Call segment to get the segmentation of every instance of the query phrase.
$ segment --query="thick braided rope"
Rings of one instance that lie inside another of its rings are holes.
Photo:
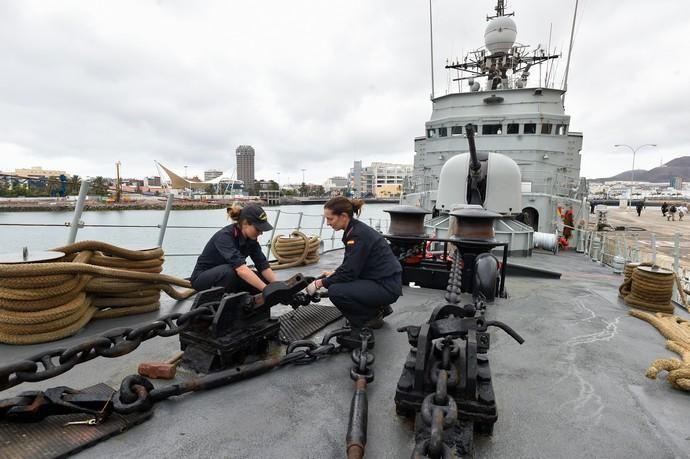
[[[313,264],[319,262],[319,252],[320,242],[319,238],[315,236],[309,237],[299,231],[293,231],[289,237],[285,237],[281,235],[275,236],[271,244],[271,251],[278,261],[271,264],[271,269],[284,269],[297,266]]]
[[[661,269],[652,272],[648,272],[638,269],[634,269],[632,276],[632,280],[630,292],[625,298],[625,303],[631,306],[651,311],[660,312],[673,313],[674,307],[671,301],[675,279],[673,272]]]
[[[116,317],[153,311],[160,307],[160,290],[176,299],[185,299],[195,292],[190,289],[177,290],[172,286],[191,287],[188,281],[162,274],[163,252],[160,248],[140,251],[129,250],[98,241],[82,241],[75,244],[57,248],[67,255],[58,262],[28,264],[0,265],[0,342],[15,344],[27,344],[56,340],[75,333],[92,319]]]
[[[646,376],[655,380],[660,371],[668,371],[667,380],[675,389],[690,391],[690,321],[674,315],[659,313],[653,314],[639,310],[631,309],[630,314],[653,325],[667,339],[666,348],[680,355],[681,359],[656,359],[646,371]]]

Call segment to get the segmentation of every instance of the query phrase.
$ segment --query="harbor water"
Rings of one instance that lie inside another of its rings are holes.
[[[171,212],[163,244],[166,257],[164,273],[182,277],[189,276],[199,254],[208,240],[217,230],[232,222],[227,219],[225,209],[206,210],[175,210]],[[157,246],[164,210],[124,210],[120,211],[87,211],[81,216],[85,226],[79,229],[76,240],[98,240],[126,248],[139,249],[151,248]],[[25,246],[30,251],[49,250],[67,243],[72,212],[0,212],[0,253],[19,252]],[[342,232],[335,232],[322,220],[323,204],[304,205],[265,207],[269,221],[276,227],[275,234],[289,235],[298,226],[306,236],[321,236],[324,250],[341,247]],[[361,221],[385,231],[388,226],[388,214],[383,211],[393,204],[365,204],[362,210]],[[263,246],[269,242],[272,232],[261,235],[260,241]]]

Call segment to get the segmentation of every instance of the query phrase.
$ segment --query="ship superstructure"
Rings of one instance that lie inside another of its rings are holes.
[[[456,92],[432,98],[432,115],[425,125],[425,136],[416,138],[413,177],[402,200],[404,204],[417,205],[440,212],[436,205],[441,168],[453,156],[468,152],[464,126],[469,123],[475,125],[477,149],[480,155],[495,152],[509,156],[519,165],[522,176],[522,208],[514,210],[513,214],[536,231],[553,232],[558,220],[558,208],[579,210],[585,193],[584,185],[580,180],[580,152],[582,145],[582,133],[570,131],[570,117],[564,111],[565,88],[556,85],[551,62],[561,56],[550,54],[540,48],[530,51],[529,47],[516,42],[517,27],[511,13],[505,13],[505,1],[499,0],[495,9],[497,15],[487,18],[488,22],[485,32],[485,46],[469,53],[464,61],[449,62],[445,68],[457,76]]]

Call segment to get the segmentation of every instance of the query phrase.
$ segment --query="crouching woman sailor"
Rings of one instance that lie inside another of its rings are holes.
[[[342,241],[346,247],[342,264],[333,272],[324,272],[325,277],[314,281],[307,288],[308,293],[312,294],[321,287],[327,288],[330,301],[338,308],[355,328],[363,327],[378,328],[382,325],[384,316],[392,312],[391,306],[402,294],[402,268],[385,238],[380,233],[354,217],[360,214],[363,200],[351,200],[341,196],[330,199],[324,206],[324,214],[327,224],[335,230],[344,230]]]
[[[273,229],[272,225],[268,223],[266,213],[259,205],[249,205],[245,207],[234,205],[227,209],[228,215],[235,222],[223,228],[213,235],[206,245],[198,259],[190,279],[193,288],[199,291],[219,286],[224,287],[227,293],[234,293],[244,291],[255,294],[263,290],[267,284],[277,280],[275,275],[262,251],[257,239],[264,232]],[[247,266],[246,261],[247,256],[251,258],[259,274]]]

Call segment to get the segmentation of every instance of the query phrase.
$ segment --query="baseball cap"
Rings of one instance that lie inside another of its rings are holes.
[[[267,216],[264,210],[260,206],[256,205],[248,205],[241,210],[239,218],[240,220],[245,219],[254,226],[260,231],[264,232],[272,230],[273,226],[267,221]]]

